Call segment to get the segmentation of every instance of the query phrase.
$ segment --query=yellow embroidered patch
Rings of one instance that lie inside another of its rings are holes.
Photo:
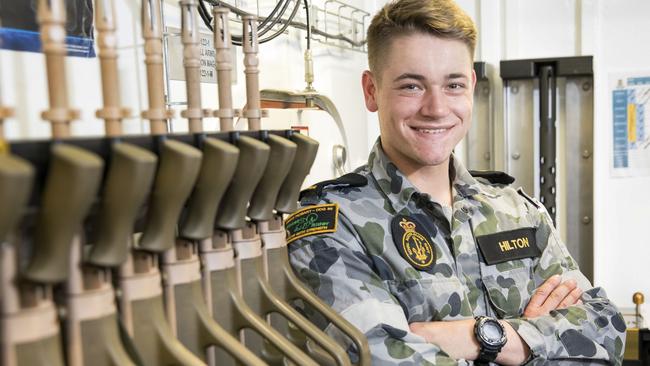
[[[427,271],[432,269],[436,260],[436,254],[435,249],[430,242],[430,236],[422,224],[414,218],[402,215],[398,215],[393,218],[391,225],[392,234],[395,244],[399,252],[406,261],[418,270]]]
[[[339,208],[337,203],[332,204],[326,204],[307,207],[295,212],[285,220],[285,228],[287,236],[286,243],[290,243],[298,239],[317,234],[336,232],[337,228],[338,212]]]

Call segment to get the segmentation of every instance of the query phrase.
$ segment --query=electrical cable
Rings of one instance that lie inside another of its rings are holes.
[[[291,0],[282,0],[277,2],[275,7],[267,17],[263,18],[259,26],[258,37],[264,35],[270,30],[279,22],[286,11]],[[210,16],[205,4],[206,0],[199,0],[198,9],[201,17],[208,28],[212,31],[214,31],[212,25],[212,16]],[[228,8],[236,14],[240,16],[249,15],[249,14],[239,9],[228,4],[215,1],[207,0],[213,6],[223,6]],[[241,45],[242,36],[232,35],[232,43],[236,45]],[[277,10],[281,11],[276,16]]]
[[[276,33],[273,35],[266,38],[261,38],[261,36],[268,32],[273,27],[279,22],[286,11],[291,0],[287,0],[284,5],[280,13],[276,18],[272,20],[271,24],[267,27],[259,32],[258,33],[259,44],[267,42],[277,37],[280,34]],[[241,47],[242,43],[242,36],[232,36],[232,43]],[[292,13],[289,19],[293,19],[296,12],[296,7]],[[279,32],[282,33],[288,27],[284,26]],[[295,0],[298,2],[295,4],[298,4],[299,0]]]
[[[263,31],[265,27],[269,21],[269,19],[273,18],[277,12],[280,8],[280,5],[284,5],[282,8],[282,10],[276,19],[280,19],[286,10],[287,6],[289,2],[288,0],[281,0],[276,3],[276,5],[269,15],[265,18],[262,21],[259,25],[260,30]]]
[[[212,24],[212,18],[209,14],[207,10],[203,1],[204,0],[199,0],[199,3],[197,7],[199,14],[203,20],[206,26],[210,31],[214,32],[214,30]]]
[[[269,23],[268,22],[269,17],[265,18],[259,26],[258,33],[258,39],[265,34],[270,30],[279,22],[286,11],[291,1],[292,0],[283,1],[284,4],[280,12],[271,22],[268,26],[262,28],[262,24],[265,22]],[[233,44],[241,45],[242,37],[240,36],[232,36]],[[279,2],[276,6],[280,4]]]
[[[303,0],[305,8],[307,28],[307,50],[310,50],[311,46],[311,29],[310,20],[309,5],[307,0]]]
[[[271,21],[272,23],[260,31],[259,35],[263,35],[279,22],[283,22],[285,26],[281,30],[280,35],[288,27],[287,24],[307,31],[307,49],[311,49],[311,43],[312,33],[327,38],[340,40],[350,44],[354,47],[361,47],[366,44],[366,40],[356,41],[342,34],[333,34],[311,27],[311,22],[309,18],[308,0],[302,1],[305,6],[307,24],[293,21],[295,14],[295,10],[288,20],[280,20],[292,0],[279,1],[271,12],[268,17],[264,18],[260,24],[261,27],[266,22]],[[205,6],[206,1],[213,6],[222,6],[227,8],[239,16],[250,15],[246,12],[229,4],[220,1],[212,0],[199,0],[199,4],[198,9],[202,19],[208,28],[213,32],[212,22],[212,18]],[[241,46],[241,36],[232,36],[233,40],[233,44]],[[276,34],[260,40],[259,43],[267,42],[279,36],[277,32]],[[283,5],[282,9],[278,15],[271,20],[271,17],[281,4]]]
[[[300,2],[301,1],[297,0],[296,5],[293,10],[291,14],[283,26],[275,33],[274,34],[263,39],[260,39],[259,44],[264,43],[272,40],[276,38],[280,35],[284,33],[284,32],[289,26],[291,22],[295,17],[300,6]]]

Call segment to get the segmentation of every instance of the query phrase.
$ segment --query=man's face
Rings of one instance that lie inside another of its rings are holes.
[[[469,49],[462,41],[440,38],[424,33],[414,34],[393,39],[385,60],[381,62],[383,66],[380,70],[381,75],[372,75],[368,70],[364,73],[362,81],[367,108],[372,112],[378,111],[382,146],[385,152],[400,169],[412,171],[423,167],[443,164],[447,161],[453,149],[465,135],[470,127],[473,102],[473,91],[476,79],[473,69],[473,62]]]

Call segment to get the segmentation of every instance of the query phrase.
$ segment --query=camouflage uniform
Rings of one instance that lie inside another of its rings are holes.
[[[291,263],[299,277],[322,299],[365,333],[370,344],[374,365],[423,365],[472,365],[471,361],[452,359],[437,346],[410,332],[408,324],[414,322],[456,320],[486,315],[504,319],[512,325],[531,348],[533,358],[529,364],[621,363],[625,336],[625,325],[622,317],[601,288],[593,287],[580,271],[541,205],[507,186],[475,178],[455,159],[449,171],[453,177],[453,208],[443,207],[418,191],[387,158],[378,141],[370,154],[368,164],[354,171],[367,179],[367,184],[356,187],[332,184],[318,194],[313,190],[301,196],[301,206],[338,203],[339,209],[336,232],[307,236],[293,241],[289,246]],[[399,253],[391,232],[391,220],[399,214],[417,218],[425,228],[435,249],[435,263],[430,270],[418,270]],[[531,228],[541,255],[534,258],[515,259],[494,265],[487,265],[475,238],[486,235],[521,228]],[[564,281],[573,277],[584,292],[581,298],[584,304],[553,311],[547,316],[529,319],[521,317],[535,289],[553,274],[561,274]],[[353,346],[324,320],[304,309],[315,323],[353,352]]]

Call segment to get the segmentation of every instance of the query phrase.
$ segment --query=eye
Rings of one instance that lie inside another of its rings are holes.
[[[448,88],[451,90],[461,90],[466,88],[465,84],[461,83],[457,83],[456,82],[448,84]]]
[[[416,84],[408,83],[410,84],[405,84],[400,86],[399,88],[400,90],[411,91],[416,91],[421,90],[420,86]]]

